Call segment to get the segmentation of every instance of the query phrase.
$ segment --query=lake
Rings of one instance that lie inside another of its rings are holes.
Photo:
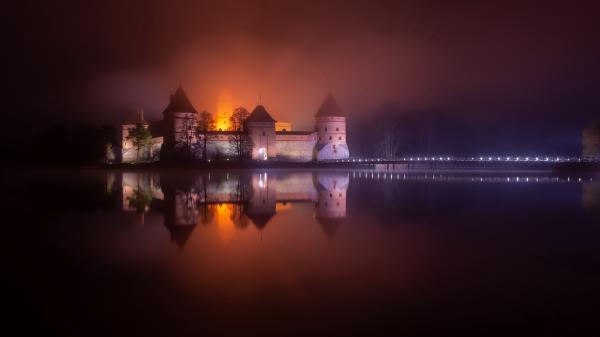
[[[340,335],[405,334],[410,336],[459,332],[464,335],[516,334],[545,335],[563,333],[574,335],[596,326],[600,304],[600,177],[596,175],[567,176],[546,172],[443,172],[340,170],[177,171],[15,170],[2,172],[5,255],[8,261],[6,306],[10,312],[8,317],[22,332],[42,328],[49,335],[85,336],[90,335]],[[15,323],[25,317],[31,324]]]

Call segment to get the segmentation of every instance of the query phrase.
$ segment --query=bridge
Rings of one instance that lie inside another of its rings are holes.
[[[458,182],[481,183],[584,183],[597,181],[593,176],[585,175],[569,176],[555,175],[524,174],[526,175],[493,173],[491,174],[475,174],[435,173],[428,172],[414,173],[403,173],[374,170],[359,170],[349,172],[348,176],[353,180],[391,181],[392,182],[397,181]]]
[[[452,156],[408,156],[393,158],[361,157],[355,157],[344,159],[329,160],[328,163],[344,163],[360,165],[384,165],[393,168],[397,165],[405,165],[409,168],[414,167],[435,167],[442,166],[446,167],[483,166],[507,166],[507,165],[528,167],[532,165],[538,166],[554,166],[558,164],[574,164],[593,165],[600,164],[600,157],[589,157],[577,156],[573,157],[565,156],[551,156],[547,155],[527,156],[508,156],[488,155],[486,156],[460,157]]]

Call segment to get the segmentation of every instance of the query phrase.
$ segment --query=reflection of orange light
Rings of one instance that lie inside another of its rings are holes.
[[[276,202],[276,212],[282,211],[284,210],[288,210],[292,208],[292,204],[290,203],[282,203],[278,202],[277,204]]]
[[[230,118],[232,114],[233,110],[233,99],[231,93],[227,89],[223,89],[219,96],[217,108],[217,113],[215,122],[215,126],[217,130],[222,130],[224,131],[230,129]]]
[[[235,226],[232,220],[232,216],[234,204],[220,204],[216,206],[216,222],[220,239],[224,244],[228,244],[231,240],[234,234]]]

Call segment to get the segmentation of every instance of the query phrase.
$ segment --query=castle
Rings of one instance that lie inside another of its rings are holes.
[[[228,112],[219,111],[213,127],[202,134],[193,131],[197,125],[199,115],[181,86],[170,97],[170,102],[164,111],[162,120],[152,124],[145,121],[142,114],[138,120],[124,123],[121,128],[121,140],[120,161],[126,163],[163,160],[173,151],[183,144],[204,144],[206,136],[206,159],[237,157],[233,138],[242,133],[231,129]],[[243,134],[248,140],[248,154],[252,160],[271,160],[295,162],[302,162],[344,159],[349,157],[349,151],[346,141],[346,117],[331,94],[329,93],[315,115],[315,131],[293,131],[290,123],[278,122],[273,118],[263,105],[258,104],[244,121]],[[149,129],[152,136],[151,143],[138,149],[129,137],[130,131],[140,124]],[[197,151],[193,154],[197,159],[203,155]]]

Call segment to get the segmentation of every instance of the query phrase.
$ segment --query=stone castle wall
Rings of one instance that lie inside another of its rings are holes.
[[[308,162],[313,160],[313,155],[316,143],[316,133],[306,135],[282,135],[280,134],[276,135],[276,158],[281,161],[304,162]]]
[[[277,134],[275,137],[273,156],[278,160],[296,162],[308,162],[313,160],[317,139],[316,133],[301,135],[293,134],[285,135]],[[139,156],[136,148],[128,141],[123,141],[123,146],[121,150],[121,162],[126,163],[132,163],[142,161],[152,161],[159,160],[160,150],[163,145],[163,137],[156,137],[152,139],[152,145],[139,151]],[[210,159],[214,159],[218,157],[231,157],[235,156],[231,144],[229,134],[223,134],[221,135],[211,135],[207,144],[207,154]],[[199,158],[202,153],[198,153]]]

